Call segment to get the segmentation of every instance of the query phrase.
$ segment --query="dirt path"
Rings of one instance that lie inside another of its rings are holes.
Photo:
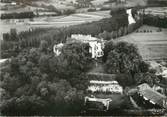
[[[88,71],[91,73],[105,73],[104,69],[104,65],[102,63],[96,62],[92,70]]]

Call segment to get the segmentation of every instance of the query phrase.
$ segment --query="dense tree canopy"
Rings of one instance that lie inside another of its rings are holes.
[[[102,33],[105,31],[110,32],[114,31],[112,35],[114,35],[111,37],[118,37],[117,34],[118,30],[120,33],[119,28],[123,27],[127,27],[128,23],[128,20],[127,15],[125,10],[122,11],[121,14],[113,15],[112,18],[106,18],[99,21],[95,21],[90,23],[81,24],[67,27],[57,28],[48,28],[40,29],[42,28],[32,29],[27,30],[29,31],[24,31],[16,34],[15,37],[15,39],[13,39],[12,33],[7,33],[3,35],[3,39],[1,43],[2,53],[1,53],[3,58],[6,57],[11,57],[11,55],[15,55],[16,56],[22,49],[23,48],[35,47],[39,47],[41,40],[46,40],[46,42],[50,45],[54,44],[55,43],[66,42],[66,38],[70,36],[72,35],[70,34],[91,34],[92,36],[96,36],[100,33]],[[17,44],[20,49],[17,49],[17,51],[14,49]],[[125,31],[121,30],[123,31],[121,32],[127,32]],[[19,41],[19,43],[15,43],[18,41]]]
[[[164,13],[164,17],[157,16],[151,15],[145,15],[143,21],[144,24],[157,27],[163,28],[167,28],[167,22],[166,24],[167,20],[167,18],[166,18]]]
[[[131,77],[134,78],[134,76],[136,73],[147,72],[148,70],[148,65],[143,61],[141,56],[139,55],[138,50],[134,45],[126,42],[115,42],[109,41],[111,42],[106,43],[106,45],[104,49],[104,54],[103,61],[105,62],[105,66],[106,72],[110,73],[119,74],[128,74],[130,75],[129,78]],[[121,77],[119,79],[121,82]],[[131,81],[132,84],[134,80],[132,82]],[[126,84],[130,83],[130,82],[129,82]]]
[[[75,115],[79,114],[82,108],[83,104],[84,90],[88,84],[88,80],[84,74],[90,67],[92,63],[91,57],[86,49],[88,49],[86,44],[78,43],[74,43],[68,44],[63,47],[62,54],[56,58],[53,54],[47,54],[45,47],[45,43],[41,43],[41,48],[37,49],[35,48],[23,50],[17,57],[11,59],[11,61],[1,72],[1,88],[3,92],[2,100],[0,106],[1,113],[5,115],[49,115]],[[28,109],[29,113],[26,113]]]
[[[88,85],[88,77],[84,74],[91,69],[94,63],[89,52],[88,44],[81,43],[77,42],[64,44],[60,56],[55,56],[51,50],[54,43],[66,42],[66,38],[73,34],[90,34],[93,36],[99,36],[109,40],[118,36],[122,36],[123,34],[127,34],[128,30],[127,23],[127,15],[125,9],[121,9],[119,16],[114,10],[113,14],[111,11],[112,18],[102,20],[98,22],[89,23],[75,26],[67,27],[69,28],[52,29],[48,31],[44,30],[36,30],[27,32],[23,32],[19,34],[15,33],[7,34],[7,43],[3,43],[3,49],[12,51],[16,57],[12,57],[11,60],[1,72],[1,81],[0,85],[2,93],[2,103],[0,103],[0,109],[2,114],[7,115],[78,115],[81,111],[83,107],[83,98],[86,92],[84,92]],[[133,84],[133,79],[135,74],[141,72],[147,73],[149,67],[142,60],[135,46],[131,44],[123,42],[114,43],[111,41],[105,44],[103,61],[105,65],[105,69],[107,73],[122,74],[127,74],[116,78],[120,84],[124,87]],[[119,97],[120,101],[114,101],[114,105],[113,109],[122,108],[123,104],[125,101],[123,97]],[[11,43],[10,39],[12,34],[15,34],[15,39]],[[149,82],[148,80],[144,79],[140,82]],[[16,44],[18,40],[20,44]],[[128,77],[130,73],[132,77]],[[31,48],[33,47],[40,47],[38,48]],[[24,50],[21,48],[26,48]],[[26,111],[29,110],[29,113]]]
[[[88,44],[78,43],[68,43],[70,44],[66,44],[62,49],[62,54],[56,58],[54,58],[51,60],[50,61],[50,66],[52,71],[53,69],[55,73],[60,77],[68,79],[74,76],[76,76],[84,72],[87,72],[92,66],[93,62],[91,56],[89,52],[89,48]]]
[[[116,22],[117,26],[113,27],[116,28],[117,31],[120,27],[124,27],[128,25],[128,14],[126,13],[126,9],[121,7],[122,8],[115,8],[111,9],[110,14],[112,17],[113,23]]]
[[[119,42],[115,44],[114,44],[113,50],[112,47],[108,48],[106,45],[106,48],[103,50],[105,51],[109,50],[108,52],[109,53],[105,52],[105,53],[109,55],[104,55],[108,57],[107,58],[106,65],[107,69],[106,70],[110,73],[129,73],[132,69],[134,72],[135,68],[137,71],[138,67],[138,66],[135,65],[139,65],[140,61],[141,61],[141,57],[138,53],[138,51],[136,47],[132,44],[131,44],[124,42]],[[112,45],[113,46],[112,44],[111,42],[111,47]],[[108,49],[112,49],[110,50]]]
[[[159,80],[155,74],[151,73],[147,72],[149,73],[138,73],[134,75],[136,76],[134,76],[137,83],[139,84],[146,83],[150,85],[151,87],[158,82],[156,81]]]

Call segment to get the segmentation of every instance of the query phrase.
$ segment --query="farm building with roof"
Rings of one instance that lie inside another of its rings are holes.
[[[166,96],[163,95],[151,89],[146,89],[144,90],[143,90],[139,92],[141,96],[143,96],[144,99],[149,101],[151,103],[155,105],[157,104],[158,105],[164,108],[167,108],[167,100]]]
[[[163,95],[160,93],[154,90],[150,87],[148,87],[150,86],[146,84],[142,84],[138,86],[138,90],[140,90],[138,92],[139,96],[143,98],[143,100],[144,100],[152,104],[152,105],[156,105],[162,108],[167,108],[167,97],[164,95]]]

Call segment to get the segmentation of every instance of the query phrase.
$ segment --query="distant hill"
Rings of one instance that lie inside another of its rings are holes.
[[[110,9],[112,7],[120,7],[124,6],[126,7],[143,6],[167,6],[167,0],[7,0],[8,1],[16,1],[18,3],[22,3],[19,5],[26,6],[24,7],[28,6],[32,8],[32,7],[36,9],[44,9],[46,11],[58,11],[56,10],[62,11],[67,10],[65,11],[72,10],[76,10],[81,9],[81,10],[85,9],[89,9],[90,7],[94,8],[94,7],[102,9]],[[122,1],[127,1],[123,3],[123,4],[119,2]],[[7,1],[6,0],[2,0],[5,1]]]

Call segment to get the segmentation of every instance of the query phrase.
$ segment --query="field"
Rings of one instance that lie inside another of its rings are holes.
[[[142,26],[139,30],[138,32],[135,32],[126,36],[121,37],[120,40],[121,40],[135,44],[138,48],[140,53],[144,60],[160,60],[167,59],[167,29],[162,29],[162,32],[157,32],[158,28],[154,27],[146,26]],[[144,33],[144,32],[139,32],[141,31],[143,31],[144,30],[148,30],[153,32],[148,32]]]
[[[147,0],[126,0],[126,5],[129,6],[138,6],[138,5],[142,6],[146,6],[147,4]]]
[[[151,7],[146,9],[145,10],[145,14],[149,14],[161,16],[167,16],[166,13],[167,15],[167,7]]]
[[[62,16],[50,17],[46,17],[34,18],[34,21],[30,21],[29,19],[20,19],[23,21],[19,22],[18,23],[18,19],[6,20],[0,20],[0,39],[2,39],[2,34],[10,31],[11,28],[16,28],[18,32],[27,30],[31,28],[38,28],[55,27],[53,28],[63,27],[71,25],[75,25],[88,22],[97,21],[104,18],[110,17],[109,11],[96,11],[98,12],[94,12],[80,13],[74,14],[67,16]]]

